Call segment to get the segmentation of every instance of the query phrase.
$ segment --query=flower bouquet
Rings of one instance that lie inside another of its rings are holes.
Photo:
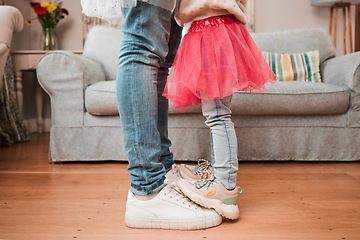
[[[56,40],[54,34],[54,29],[58,22],[62,19],[69,14],[68,10],[62,8],[62,2],[56,1],[54,3],[50,2],[31,2],[30,4],[37,16],[35,18],[25,21],[26,25],[32,26],[32,20],[38,19],[42,27],[44,35],[43,44],[43,50],[52,50],[56,49]]]

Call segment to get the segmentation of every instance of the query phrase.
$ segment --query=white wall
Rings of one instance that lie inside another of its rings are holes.
[[[273,31],[296,28],[321,27],[329,31],[330,13],[330,8],[320,8],[311,6],[311,0],[255,0],[255,11],[256,15],[255,22],[255,32]],[[337,56],[343,55],[343,33],[342,10],[338,10],[337,38]],[[352,18],[353,38],[354,36],[354,22],[355,14],[354,7],[352,7]]]

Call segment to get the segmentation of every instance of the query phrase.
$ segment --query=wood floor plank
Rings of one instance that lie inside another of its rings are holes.
[[[0,239],[28,240],[87,239],[85,240],[114,239],[203,239],[298,240],[309,239],[321,240],[338,239],[360,240],[360,162],[324,162],[320,163],[304,162],[247,162],[239,164],[238,183],[243,189],[238,201],[240,212],[240,219],[236,221],[225,220],[221,226],[209,229],[194,231],[176,231],[149,229],[145,230],[132,229],[125,226],[124,219],[126,198],[130,183],[126,168],[128,163],[78,163],[56,164],[50,163],[48,159],[48,134],[31,135],[32,140],[26,143],[0,148]]]

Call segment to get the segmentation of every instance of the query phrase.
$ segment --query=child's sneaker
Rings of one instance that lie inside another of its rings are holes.
[[[187,230],[202,229],[213,227],[221,224],[222,220],[221,216],[214,210],[201,207],[191,201],[175,189],[169,186],[165,186],[158,194],[149,200],[139,200],[129,189],[126,207],[125,222],[128,227],[137,228],[151,228]]]
[[[181,164],[178,168],[178,170],[180,177],[189,181],[193,181],[198,179],[205,178],[205,179],[210,177],[210,175],[214,173],[214,169],[211,166],[209,161],[204,159],[200,159],[198,162],[198,165],[194,166],[183,164]]]
[[[234,220],[239,217],[239,210],[237,204],[237,200],[239,192],[238,187],[233,190],[227,190],[221,182],[215,179],[213,180],[197,180],[192,182],[182,179],[177,180],[177,185],[184,194],[192,200],[203,207],[216,209],[215,211],[226,218]]]
[[[187,180],[192,181],[200,179],[205,179],[210,178],[213,174],[214,171],[210,164],[209,160],[200,159],[197,166],[188,165],[184,164],[179,165],[175,164],[172,165],[172,169],[167,172],[165,176],[166,177],[165,182],[165,183],[169,185],[169,186],[176,187],[176,183],[178,179],[182,178]]]

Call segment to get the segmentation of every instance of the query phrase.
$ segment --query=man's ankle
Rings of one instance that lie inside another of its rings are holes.
[[[150,200],[154,198],[158,195],[159,192],[157,192],[147,195],[140,195],[134,194],[134,195],[138,200],[142,201],[146,201]]]

